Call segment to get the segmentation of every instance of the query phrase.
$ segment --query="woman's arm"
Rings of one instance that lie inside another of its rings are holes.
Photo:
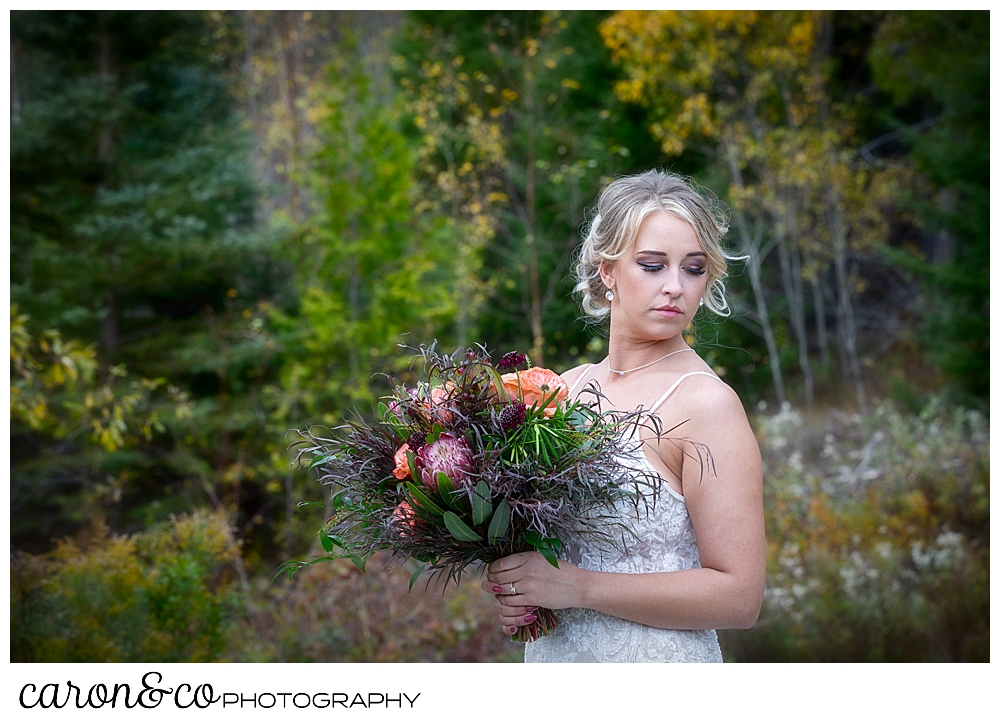
[[[498,594],[498,607],[502,626],[523,625],[530,607],[564,608],[584,607],[656,627],[678,629],[745,628],[754,625],[762,604],[765,574],[765,548],[762,497],[762,479],[759,449],[739,400],[729,387],[706,377],[685,385],[683,398],[678,390],[675,407],[694,410],[684,428],[684,435],[710,448],[715,468],[699,463],[692,444],[682,443],[689,454],[682,457],[682,487],[698,543],[702,567],[678,572],[632,574],[589,571],[561,561],[557,570],[536,553],[513,555],[493,563],[483,589]],[[658,451],[667,458],[674,442],[661,440]],[[505,594],[513,582],[518,595]]]

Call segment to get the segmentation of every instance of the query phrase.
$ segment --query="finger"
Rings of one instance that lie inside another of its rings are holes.
[[[507,617],[511,618],[522,617],[533,613],[538,609],[537,606],[516,606],[506,605],[497,601],[495,608],[499,617]]]
[[[498,594],[509,590],[500,584],[488,579],[481,583],[481,589],[485,592],[492,594]]]
[[[538,618],[536,614],[529,613],[529,614],[516,615],[512,616],[500,616],[500,622],[502,626],[523,626],[535,621]]]
[[[487,578],[492,585],[490,590],[499,594],[516,594],[522,590],[518,589],[526,578],[522,569],[515,569],[510,571],[489,575]],[[494,591],[492,586],[499,586],[503,589],[500,591]],[[510,591],[513,584],[515,592]]]
[[[486,579],[494,585],[499,585],[503,587],[506,592],[510,583],[514,582],[523,575],[517,569],[512,570],[488,574]]]
[[[496,594],[497,600],[502,604],[511,607],[525,606],[529,604],[525,591],[517,590],[518,594],[514,595],[509,594],[509,591],[506,591],[502,594]]]
[[[495,574],[514,569],[523,565],[528,556],[522,553],[517,553],[497,560],[491,563],[488,567],[488,573]]]

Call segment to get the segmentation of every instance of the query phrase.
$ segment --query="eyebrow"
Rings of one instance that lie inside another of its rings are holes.
[[[665,257],[668,255],[663,252],[651,250],[643,250],[636,252],[636,255],[645,255],[661,257]],[[706,253],[702,251],[687,253],[685,258],[696,257],[707,257]]]

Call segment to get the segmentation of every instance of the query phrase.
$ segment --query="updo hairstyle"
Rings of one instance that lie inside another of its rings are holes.
[[[599,196],[596,211],[581,247],[575,269],[577,283],[574,290],[579,296],[583,311],[596,321],[608,317],[611,303],[604,297],[607,290],[600,276],[602,263],[614,264],[632,248],[644,218],[657,211],[664,211],[690,223],[707,258],[706,271],[708,278],[704,299],[705,307],[723,317],[730,313],[723,282],[727,269],[727,261],[742,258],[730,255],[722,248],[721,239],[728,230],[728,220],[714,199],[710,200],[696,189],[690,180],[665,171],[652,170],[639,174],[621,177],[609,184]]]

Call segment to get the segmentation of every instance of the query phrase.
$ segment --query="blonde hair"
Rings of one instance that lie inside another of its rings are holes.
[[[580,297],[581,306],[586,314],[596,320],[604,319],[610,312],[610,304],[605,297],[606,289],[600,275],[602,263],[615,263],[632,248],[643,220],[649,215],[662,210],[691,224],[706,255],[707,284],[704,298],[705,307],[722,317],[730,314],[723,281],[726,275],[728,261],[744,258],[731,255],[722,247],[721,240],[728,230],[728,221],[716,198],[704,195],[691,180],[665,171],[651,170],[637,175],[620,177],[608,185],[599,196],[595,215],[591,221],[580,249],[575,269],[577,283],[574,290]]]

